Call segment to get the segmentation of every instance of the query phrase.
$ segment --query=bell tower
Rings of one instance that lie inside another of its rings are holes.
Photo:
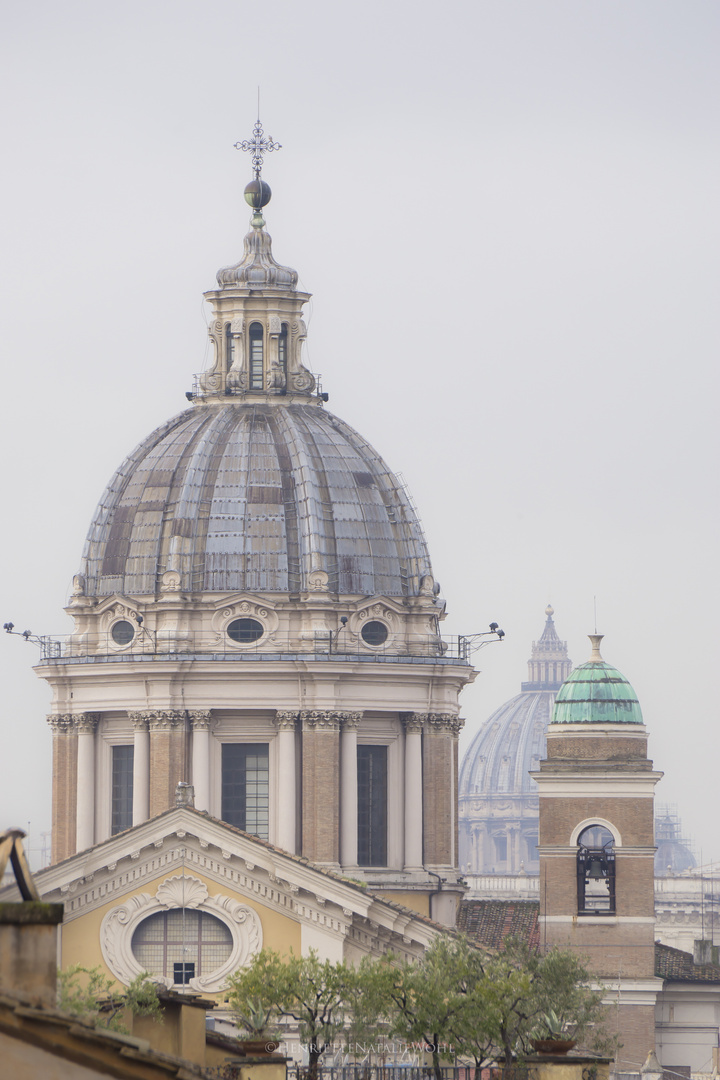
[[[577,949],[606,988],[609,1013],[608,1031],[619,1035],[618,1069],[638,1072],[655,1044],[655,1000],[662,983],[654,977],[654,787],[663,774],[655,771],[647,755],[647,734],[637,696],[622,674],[604,661],[600,653],[601,635],[591,635],[592,649],[590,660],[573,671],[559,690],[547,734],[547,756],[533,775],[539,787],[540,911],[542,945]]]

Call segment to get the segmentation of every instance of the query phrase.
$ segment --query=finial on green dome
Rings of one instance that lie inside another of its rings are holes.
[[[589,658],[589,662],[604,662],[600,652],[600,643],[605,635],[599,634],[588,635],[592,645],[591,657]]]

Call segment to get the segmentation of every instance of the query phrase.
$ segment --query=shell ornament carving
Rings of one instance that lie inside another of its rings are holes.
[[[157,891],[156,897],[159,903],[166,907],[172,907],[199,908],[208,896],[208,890],[204,883],[197,878],[180,875],[175,875],[162,883]]]

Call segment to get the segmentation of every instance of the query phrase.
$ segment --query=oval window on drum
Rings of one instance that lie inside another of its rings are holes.
[[[227,628],[227,634],[233,641],[242,644],[251,644],[259,640],[263,635],[265,631],[264,627],[259,621],[249,618],[243,618],[232,621]]]

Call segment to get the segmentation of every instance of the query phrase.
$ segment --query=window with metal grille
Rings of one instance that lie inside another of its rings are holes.
[[[357,751],[358,799],[358,866],[387,866],[387,746],[358,745]]]
[[[208,975],[223,965],[230,957],[233,944],[231,931],[223,922],[208,913],[187,909],[174,909],[153,914],[142,921],[133,934],[131,948],[137,962],[152,975],[173,979],[175,984],[184,985],[197,976]]]
[[[132,826],[133,782],[133,771],[134,749],[133,745],[117,745],[112,747],[111,813],[111,835],[114,835]]]
[[[263,839],[269,839],[269,749],[267,744],[243,744],[227,743],[222,745],[222,787],[221,816],[223,820]]]
[[[250,344],[249,355],[249,388],[262,390],[264,385],[263,378],[263,328],[260,323],[254,322],[250,325],[249,332],[249,340]]]

